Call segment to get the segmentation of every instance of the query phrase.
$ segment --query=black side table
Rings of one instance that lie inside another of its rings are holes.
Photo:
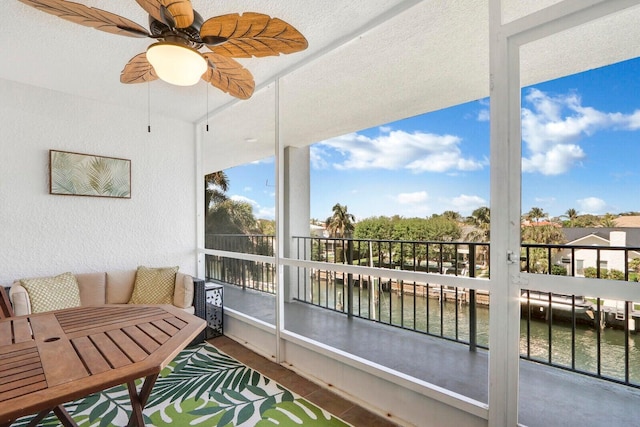
[[[223,285],[212,283],[205,283],[206,318],[205,318],[208,327],[205,330],[205,339],[207,339],[223,335]]]

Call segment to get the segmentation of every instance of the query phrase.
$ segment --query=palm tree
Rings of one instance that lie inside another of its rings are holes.
[[[567,242],[561,228],[555,225],[550,225],[534,226],[530,225],[521,227],[521,241],[524,243],[554,244],[562,244]]]
[[[569,227],[573,227],[576,219],[578,218],[578,213],[575,209],[571,208],[570,208],[562,215],[560,216],[568,219],[568,225]]]
[[[552,245],[553,244],[564,244],[566,241],[562,228],[556,225],[544,224],[546,225],[527,225],[521,227],[521,239],[522,243],[532,243]],[[527,261],[522,261],[521,268],[526,268],[526,271],[532,273],[549,273],[549,269],[554,267],[549,265],[547,249],[535,247],[530,247],[526,253],[528,257]]]
[[[442,213],[441,216],[445,218],[456,222],[460,222],[462,219],[460,213],[451,210],[447,210]]]
[[[466,239],[470,242],[481,242],[485,243],[490,241],[490,207],[481,207],[474,210],[470,216],[466,218],[465,222],[475,228],[467,234]],[[489,258],[488,245],[482,245],[481,249],[483,257],[483,265],[488,268]],[[469,265],[470,270],[476,266]]]
[[[351,237],[355,227],[354,226],[355,219],[354,215],[347,212],[347,206],[337,203],[332,207],[333,215],[327,218],[325,222],[326,227],[332,237]]]
[[[207,217],[206,229],[208,234],[251,234],[258,231],[258,223],[254,215],[252,206],[248,203],[228,199],[217,203],[212,206]]]
[[[474,230],[468,233],[465,239],[472,242],[488,242],[490,239],[490,209],[487,207],[481,207],[474,210],[470,216],[466,218],[465,222],[474,227]]]
[[[615,219],[618,217],[610,213],[606,213],[600,220],[600,225],[603,227],[615,227]]]
[[[341,238],[350,238],[355,228],[353,223],[355,219],[354,215],[347,212],[347,206],[337,203],[332,207],[333,215],[328,217],[325,223],[326,228],[332,237]],[[345,252],[344,247],[334,248],[334,255],[336,260],[340,259],[345,262],[350,263],[351,257],[351,250],[349,249],[352,241],[348,241],[349,248]]]
[[[208,213],[212,203],[215,204],[223,202],[227,200],[226,192],[229,187],[229,181],[225,171],[218,171],[205,175],[204,179],[205,181],[205,201],[204,205],[205,211],[205,215]]]
[[[530,220],[534,219],[533,220],[537,223],[540,219],[547,218],[548,214],[544,212],[542,208],[536,207],[532,207],[530,211],[528,212],[527,217]]]

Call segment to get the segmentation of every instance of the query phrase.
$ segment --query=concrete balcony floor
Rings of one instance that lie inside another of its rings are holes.
[[[357,318],[348,319],[346,315],[297,302],[285,304],[285,329],[400,372],[482,402],[488,402],[488,352],[482,349],[471,353],[465,345]],[[579,426],[638,425],[640,418],[640,390],[527,361],[520,360],[519,422],[528,427]],[[275,324],[275,298],[271,295],[225,285],[224,306],[271,324]]]

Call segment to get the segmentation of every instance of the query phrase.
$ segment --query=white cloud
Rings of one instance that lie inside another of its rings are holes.
[[[556,175],[568,172],[571,168],[586,156],[582,148],[574,144],[559,144],[544,152],[533,153],[530,158],[523,157],[522,162],[522,172],[539,172],[545,175]]]
[[[488,109],[483,109],[479,111],[477,117],[477,121],[484,122],[486,122],[490,120],[490,110]]]
[[[269,164],[274,163],[275,159],[274,155],[269,157],[265,158],[251,162],[249,162],[249,164],[254,165],[265,164]]]
[[[556,175],[568,172],[572,168],[578,165],[586,157],[586,153],[578,143],[583,136],[589,136],[600,130],[608,129],[623,130],[634,130],[640,128],[640,110],[630,115],[619,113],[608,113],[599,111],[591,107],[583,107],[581,98],[575,93],[570,93],[565,95],[551,96],[537,89],[530,89],[524,99],[532,108],[522,108],[522,137],[525,144],[525,151],[522,162],[523,172],[536,172],[546,175]]]
[[[636,130],[640,129],[640,110],[636,110],[633,114],[629,116],[628,121],[628,130]]]
[[[345,158],[342,162],[332,164],[337,169],[385,169],[389,170],[406,169],[417,173],[424,172],[444,172],[452,170],[468,171],[481,169],[488,164],[488,160],[478,161],[472,158],[465,158],[460,148],[461,139],[453,135],[441,135],[419,132],[410,133],[399,130],[390,132],[375,138],[370,138],[357,133],[353,133],[330,139],[322,142],[318,145],[332,148]],[[322,150],[315,153],[322,156]]]
[[[540,197],[536,197],[535,199],[534,197],[534,201],[538,203],[544,203],[546,204],[553,203],[557,200],[556,199],[555,197],[548,197],[544,198]]]
[[[251,192],[253,190],[252,187],[248,186],[246,187],[244,187],[243,191],[247,192]]]
[[[390,133],[392,131],[392,127],[388,126],[380,126],[379,129],[381,133]]]
[[[232,201],[248,203],[254,207],[254,208],[259,206],[259,204],[254,200],[244,196],[238,195],[233,195],[229,197]]]
[[[254,212],[254,216],[259,219],[275,219],[275,207],[261,207],[256,211],[258,212]]]
[[[605,213],[607,205],[605,201],[599,198],[593,197],[588,197],[586,198],[577,200],[578,207],[578,211],[582,213],[588,214],[592,214],[596,215]]]
[[[407,193],[401,193],[396,196],[396,201],[401,204],[416,204],[425,202],[428,198],[428,194],[424,190],[419,192]]]
[[[455,197],[451,199],[450,203],[453,208],[453,210],[458,211],[461,215],[465,216],[470,215],[471,212],[476,209],[483,206],[488,206],[488,202],[484,199],[478,196],[472,195],[461,194],[460,196]]]
[[[275,207],[266,207],[262,206],[256,201],[247,197],[239,195],[232,195],[228,198],[236,202],[242,202],[250,204],[252,208],[253,213],[256,219],[275,219]]]
[[[310,163],[312,168],[316,170],[320,170],[327,169],[329,166],[328,162],[324,158],[325,153],[319,145],[315,144],[310,147]]]
[[[478,103],[481,108],[478,112],[476,119],[477,121],[481,122],[485,122],[490,120],[490,99],[488,98],[484,98],[480,100],[479,99]]]

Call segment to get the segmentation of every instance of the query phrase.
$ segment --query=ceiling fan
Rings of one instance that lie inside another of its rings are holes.
[[[247,99],[253,94],[255,86],[252,74],[233,58],[276,56],[301,51],[307,48],[308,43],[304,36],[291,25],[277,18],[258,13],[230,14],[213,17],[205,21],[193,8],[190,0],[135,0],[149,15],[149,30],[126,18],[103,10],[64,0],[18,0],[37,9],[76,23],[110,33],[132,37],[157,39],[146,51],[135,56],[125,65],[120,77],[121,83],[140,83],[161,79],[173,84],[186,86],[195,84],[201,79],[236,98]],[[211,51],[204,53],[199,51],[204,45]]]

